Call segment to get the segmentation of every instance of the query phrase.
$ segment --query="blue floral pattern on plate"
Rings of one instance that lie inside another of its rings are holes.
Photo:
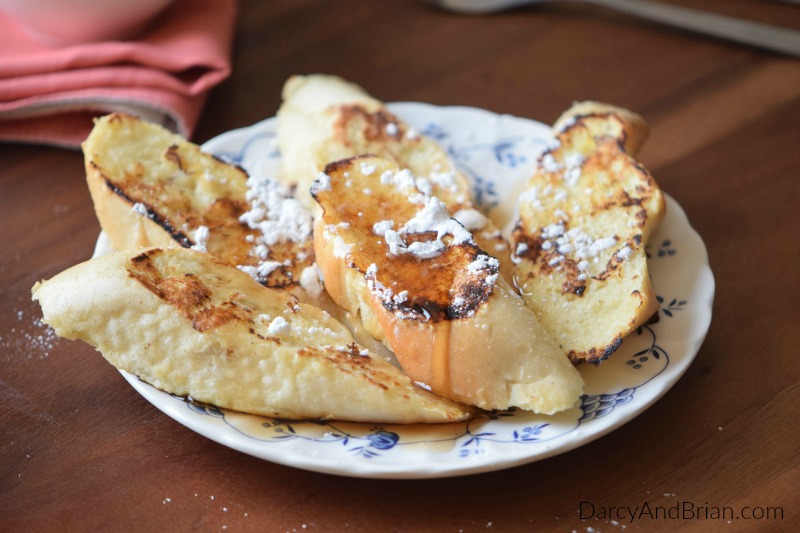
[[[667,196],[668,214],[649,242],[648,257],[652,280],[660,303],[659,319],[628,336],[614,355],[601,365],[579,365],[587,387],[577,407],[550,417],[513,409],[485,413],[467,422],[438,425],[381,425],[324,421],[292,421],[267,418],[224,410],[165,394],[127,374],[122,374],[145,398],[184,425],[227,446],[261,458],[309,470],[360,477],[412,478],[453,476],[499,469],[538,460],[579,447],[614,429],[644,411],[675,383],[692,361],[709,327],[714,285],[703,242],[690,225],[679,205]],[[533,121],[464,107],[447,108],[413,103],[391,104],[390,109],[442,145],[472,181],[477,200],[501,228],[513,218],[518,191],[531,172],[538,152],[550,141],[549,128]],[[203,148],[254,173],[276,175],[279,171],[279,155],[275,141],[276,122],[274,118],[216,137]]]

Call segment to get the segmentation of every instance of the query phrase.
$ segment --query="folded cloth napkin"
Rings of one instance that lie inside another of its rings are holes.
[[[7,15],[0,12],[0,103],[0,140],[47,144],[77,148],[91,130],[93,117],[115,111],[126,111],[163,125],[190,138],[209,91],[230,74],[230,55],[236,12],[236,0],[177,0],[142,33],[128,41],[106,41],[58,47],[45,44],[29,36]]]

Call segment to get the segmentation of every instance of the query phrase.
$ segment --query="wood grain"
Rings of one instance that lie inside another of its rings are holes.
[[[737,531],[788,531],[800,518],[800,333],[800,275],[800,61],[660,26],[600,8],[572,4],[544,5],[479,18],[439,12],[420,1],[373,2],[304,0],[246,1],[240,4],[231,78],[212,93],[194,139],[199,142],[275,114],[284,80],[294,73],[327,72],[350,78],[384,100],[474,106],[552,122],[571,101],[590,98],[619,104],[644,114],[653,132],[640,157],[665,190],[679,201],[707,245],[717,286],[711,330],[695,361],[675,387],[644,414],[609,435],[569,453],[515,469],[463,478],[420,481],[389,481],[340,478],[283,467],[230,450],[188,430],[150,406],[88,345],[57,339],[38,323],[39,311],[30,300],[30,286],[90,256],[99,230],[84,179],[81,154],[54,148],[0,144],[0,469],[0,529],[7,531],[485,531],[619,531],[625,523],[579,517],[581,500],[600,506],[670,505],[686,501],[698,505],[782,507],[783,520],[645,520],[627,525],[628,530]],[[703,2],[684,0],[674,2],[800,29],[800,7],[786,3],[743,0]]]

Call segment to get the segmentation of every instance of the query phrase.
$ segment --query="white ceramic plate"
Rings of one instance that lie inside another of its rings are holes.
[[[133,387],[155,406],[185,426],[225,446],[277,463],[309,470],[349,476],[384,478],[427,478],[453,476],[496,470],[539,460],[574,449],[612,431],[644,411],[673,386],[694,359],[710,325],[714,283],[703,242],[691,227],[680,205],[667,196],[668,214],[648,245],[650,272],[661,304],[660,321],[631,334],[613,356],[599,366],[579,365],[587,387],[578,407],[555,416],[542,416],[514,410],[487,415],[462,423],[413,426],[279,420],[234,412],[194,403],[158,390],[123,372]],[[390,109],[422,132],[437,140],[473,180],[476,198],[502,228],[514,215],[514,204],[524,179],[531,174],[536,156],[550,139],[549,127],[530,120],[465,107],[438,107],[415,103],[391,104]],[[205,150],[243,166],[248,172],[275,175],[279,156],[274,142],[276,119],[269,119],[250,127],[228,132],[206,143]],[[110,250],[101,235],[96,255]]]

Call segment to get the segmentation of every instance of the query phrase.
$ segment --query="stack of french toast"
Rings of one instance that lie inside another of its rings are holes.
[[[643,247],[665,212],[664,199],[654,179],[634,157],[647,133],[643,119],[630,111],[594,102],[575,103],[554,125],[554,137],[520,196],[515,226],[504,232],[473,201],[470,182],[444,150],[359,87],[331,75],[294,76],[286,82],[276,130],[282,168],[277,176],[251,175],[159,126],[122,113],[99,118],[83,146],[88,184],[101,227],[115,252],[78,265],[32,288],[46,321],[60,336],[90,342],[113,365],[164,391],[238,411],[288,419],[332,419],[386,423],[440,423],[467,419],[484,410],[516,408],[550,415],[576,406],[584,388],[577,362],[598,363],[612,354],[626,335],[653,317],[657,309]]]

